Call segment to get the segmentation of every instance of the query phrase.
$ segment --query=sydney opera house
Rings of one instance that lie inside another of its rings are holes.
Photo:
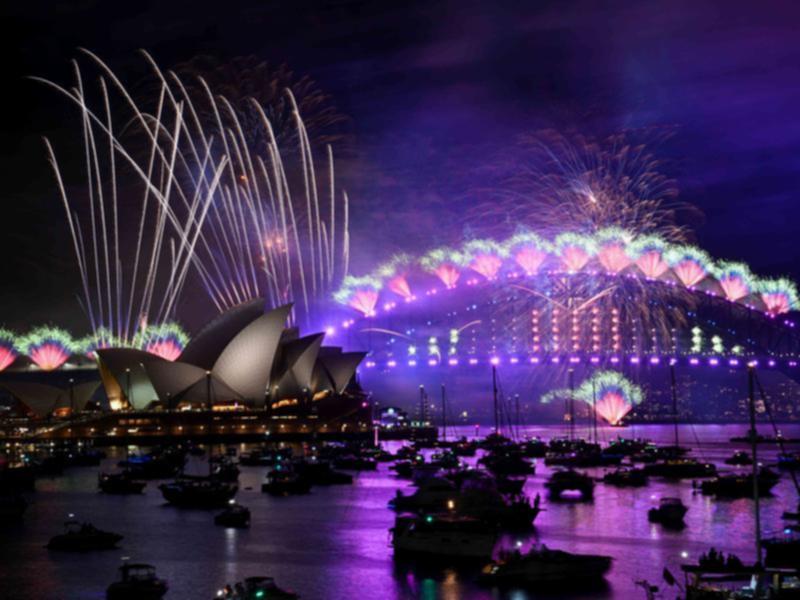
[[[360,352],[345,352],[339,347],[323,346],[324,332],[302,336],[297,328],[286,326],[292,305],[265,310],[263,299],[256,299],[237,306],[219,315],[194,336],[177,359],[173,361],[143,350],[131,348],[105,348],[95,350],[99,379],[71,386],[69,390],[40,383],[3,381],[0,385],[32,416],[45,417],[54,413],[80,411],[91,401],[106,408],[106,414],[118,420],[125,415],[164,412],[179,413],[210,408],[216,413],[231,412],[257,414],[265,418],[312,418],[322,422],[339,422],[365,412],[367,405],[355,378],[355,373],[365,354]]]

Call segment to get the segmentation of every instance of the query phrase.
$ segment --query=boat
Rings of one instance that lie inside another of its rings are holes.
[[[106,550],[116,548],[118,542],[122,540],[123,536],[115,533],[103,531],[88,523],[80,523],[76,520],[70,519],[65,524],[65,533],[53,537],[46,546],[49,550],[83,552],[97,550]]]
[[[667,526],[672,526],[674,527],[683,525],[685,515],[688,511],[688,507],[684,505],[680,498],[670,497],[665,497],[660,499],[658,507],[651,508],[648,512],[648,521],[658,523]]]
[[[753,495],[753,476],[751,472],[747,474],[740,474],[722,475],[710,480],[703,481],[700,486],[701,492],[705,495],[711,495],[721,498],[733,499],[749,497]],[[780,478],[778,474],[766,468],[759,469],[757,480],[758,494],[763,497],[770,494],[773,487],[778,483]]]
[[[118,463],[118,466],[130,470],[138,479],[164,479],[176,476],[184,466],[186,459],[186,451],[178,447],[168,447],[164,449],[156,449],[148,454],[137,456],[132,456]]]
[[[444,510],[448,508],[448,503],[454,503],[459,496],[459,492],[454,483],[447,479],[441,478],[429,478],[421,483],[413,494],[406,495],[401,490],[397,490],[395,497],[389,501],[389,507],[398,511],[424,511],[435,512]]]
[[[309,493],[311,489],[311,482],[300,476],[290,469],[275,468],[267,474],[267,481],[261,485],[261,491],[276,496],[300,495]]]
[[[526,477],[514,477],[498,476],[495,480],[496,486],[498,491],[504,494],[521,494],[526,482]]]
[[[525,457],[521,451],[512,446],[507,447],[496,447],[478,460],[478,463],[483,465],[495,475],[526,475],[535,473],[535,466]]]
[[[176,506],[192,508],[215,508],[225,506],[236,494],[238,490],[238,484],[221,481],[212,477],[190,477],[184,476],[169,483],[161,484],[159,489],[167,502]]]
[[[518,550],[501,553],[497,560],[486,565],[481,572],[480,579],[483,583],[500,584],[546,585],[551,584],[583,584],[593,581],[601,581],[612,565],[612,557],[602,555],[574,554],[559,550],[550,549],[543,545],[538,548],[532,548],[527,554],[522,554]]]
[[[749,454],[745,451],[736,451],[733,455],[723,461],[728,465],[737,466],[745,466],[752,465],[752,459]]]
[[[247,578],[242,582],[238,582],[233,585],[226,585],[218,591],[215,597],[216,600],[292,600],[300,597],[294,592],[280,588],[272,577],[262,577],[251,577]]]
[[[451,450],[456,456],[465,457],[471,457],[475,456],[478,447],[478,443],[474,441],[469,441],[464,437],[463,437],[451,445]]]
[[[641,487],[648,485],[648,477],[646,473],[643,469],[631,468],[619,468],[615,470],[605,473],[602,480],[604,483],[620,487]]]
[[[219,456],[212,459],[212,468],[211,472],[212,476],[221,481],[230,482],[238,482],[238,477],[240,473],[237,463],[227,456]]]
[[[447,513],[449,514],[407,515],[398,515],[395,520],[395,526],[390,530],[392,547],[396,556],[405,556],[449,560],[490,560],[497,538],[496,530],[477,519]]]
[[[157,577],[154,566],[148,564],[134,563],[135,564],[125,563],[120,567],[120,580],[113,583],[106,590],[106,600],[160,600],[167,592],[168,586],[166,581]]]
[[[98,486],[101,492],[112,494],[138,494],[142,493],[146,485],[146,481],[136,478],[134,474],[130,471],[126,470],[118,473],[100,473],[98,476]]]
[[[217,514],[214,518],[214,523],[217,525],[234,528],[244,528],[249,527],[250,521],[250,509],[236,503],[235,500],[229,500],[229,506],[222,512]]]
[[[568,498],[570,492],[578,492],[580,500],[590,500],[593,498],[594,482],[592,478],[587,475],[583,474],[571,469],[555,471],[545,485],[548,488],[551,499],[558,500]]]
[[[690,600],[704,600],[708,598],[724,600],[737,598],[800,598],[800,572],[796,567],[800,549],[790,543],[783,547],[780,539],[762,540],[760,506],[761,486],[758,480],[761,475],[758,468],[757,449],[761,439],[756,430],[755,386],[756,378],[754,364],[748,367],[748,403],[750,426],[748,434],[753,462],[750,477],[750,490],[753,496],[753,504],[755,532],[755,564],[746,567],[738,558],[723,560],[721,555],[713,549],[695,565],[681,565],[685,578],[685,599]],[[764,549],[773,549],[772,563],[787,563],[795,567],[787,569],[770,567],[763,559]],[[665,569],[665,578],[672,586],[676,583],[671,574]],[[762,391],[762,402],[767,403]]]

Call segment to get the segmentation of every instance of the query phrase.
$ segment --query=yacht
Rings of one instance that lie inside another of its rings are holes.
[[[660,498],[659,506],[651,508],[648,512],[648,517],[649,521],[658,523],[669,526],[679,526],[683,524],[683,520],[688,509],[679,498],[669,497]]]
[[[457,560],[490,560],[497,537],[496,530],[476,519],[450,514],[429,514],[424,516],[414,515],[400,515],[396,517],[395,524],[390,531],[395,554],[399,556],[410,556]]]
[[[125,563],[120,568],[121,579],[113,583],[106,590],[106,600],[159,600],[167,593],[168,586],[166,581],[156,576],[155,567],[147,564],[131,564]]]
[[[65,532],[52,538],[46,546],[49,550],[82,552],[96,550],[106,550],[116,548],[118,542],[122,540],[124,536],[114,533],[100,530],[89,523],[80,523],[76,520],[72,519],[65,523]]]
[[[552,499],[567,499],[569,492],[578,492],[580,500],[590,500],[593,498],[594,482],[592,478],[573,469],[555,471],[546,484]]]
[[[214,523],[221,526],[235,528],[247,528],[250,524],[250,509],[236,503],[235,500],[229,500],[229,506],[222,512],[217,514],[214,518]]]
[[[753,473],[742,474],[721,475],[713,479],[701,482],[701,490],[704,495],[711,495],[721,498],[733,499],[749,497],[753,495]],[[770,494],[773,487],[778,483],[780,478],[778,474],[766,468],[761,468],[757,474],[758,496],[766,496]]]
[[[297,594],[291,591],[280,588],[272,577],[265,577],[251,577],[247,578],[242,582],[238,582],[232,586],[227,585],[218,591],[215,597],[218,600],[293,600],[299,598]]]
[[[138,494],[142,493],[146,485],[146,481],[137,478],[132,472],[127,470],[117,473],[100,473],[98,476],[98,486],[101,491],[110,494]]]
[[[299,495],[309,493],[311,489],[311,483],[306,479],[300,476],[291,469],[276,468],[268,473],[266,482],[262,484],[261,488],[262,492],[277,496]]]
[[[236,494],[238,490],[238,484],[221,481],[212,477],[194,477],[184,476],[169,483],[161,484],[159,488],[167,502],[176,506],[194,508],[213,508],[225,506]]]
[[[603,480],[604,483],[620,487],[642,487],[648,485],[648,477],[646,473],[643,469],[631,468],[619,468],[615,470],[605,473]]]
[[[564,551],[550,549],[543,545],[539,548],[533,548],[526,555],[517,551],[501,553],[499,558],[485,566],[480,577],[485,583],[506,583],[534,585],[586,583],[588,581],[601,581],[611,567],[612,558],[608,556],[570,553]]]

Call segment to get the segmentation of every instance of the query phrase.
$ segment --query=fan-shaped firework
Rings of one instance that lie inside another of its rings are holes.
[[[656,279],[662,276],[666,272],[669,267],[665,259],[666,244],[663,240],[655,236],[647,236],[634,239],[629,251],[634,258],[637,266],[645,276],[650,279]]]
[[[430,251],[420,259],[420,264],[423,269],[436,275],[445,286],[446,288],[451,289],[457,284],[461,274],[460,267],[465,266],[467,259],[461,252],[446,248],[441,248]]]
[[[778,279],[774,280],[765,280],[757,282],[757,290],[768,311],[771,315],[783,314],[792,310],[797,310],[800,306],[800,300],[798,300],[798,291],[796,285],[792,282],[786,279]]]
[[[0,372],[9,367],[17,357],[19,353],[16,335],[12,332],[8,330],[0,328]]]
[[[507,254],[506,250],[502,245],[490,240],[474,240],[467,243],[464,247],[463,253],[469,257],[469,267],[474,271],[480,274],[488,280],[492,280],[496,278],[503,261]]]
[[[296,179],[287,176],[286,162],[264,105],[250,98],[251,114],[256,115],[267,140],[262,152],[250,148],[239,113],[229,100],[215,93],[204,81],[191,88],[174,73],[163,73],[146,53],[159,92],[139,104],[112,70],[96,56],[84,50],[98,74],[100,106],[94,109],[89,101],[96,96],[84,90],[82,71],[75,63],[76,85],[70,89],[38,78],[72,102],[80,110],[87,174],[86,196],[69,199],[51,144],[46,144],[67,215],[82,284],[82,300],[93,330],[109,329],[120,342],[130,345],[145,322],[167,322],[174,319],[175,307],[193,266],[209,296],[219,311],[262,295],[273,305],[295,301],[295,317],[305,316],[313,302],[329,293],[347,273],[349,256],[349,212],[347,196],[336,192],[332,151],[328,148],[325,172],[326,187],[320,186],[308,134],[294,96],[286,89],[284,103],[294,125],[297,139]],[[136,214],[121,217],[119,195],[140,199],[128,205]],[[211,109],[213,120],[201,118],[199,103]],[[119,224],[126,221],[135,223],[131,237]],[[130,174],[122,187],[117,180],[117,173]]]
[[[100,349],[125,346],[125,344],[118,340],[108,328],[101,327],[78,342],[77,344],[80,350],[88,357],[94,359],[97,357],[96,351]]]
[[[571,233],[571,232],[559,234],[555,239],[554,245],[561,259],[563,269],[570,273],[574,273],[580,271],[596,253],[597,247],[595,240],[589,235]]]
[[[42,370],[50,371],[62,366],[76,349],[76,344],[70,334],[62,329],[48,326],[35,329],[22,338],[20,345],[26,355]]]
[[[632,259],[628,253],[628,247],[632,240],[632,234],[625,230],[613,227],[600,230],[595,237],[597,248],[597,258],[602,267],[609,273],[618,274],[632,264]]]
[[[519,267],[522,268],[526,275],[531,276],[535,275],[546,259],[549,254],[553,253],[552,245],[535,233],[527,231],[523,231],[516,234],[509,239],[505,245],[508,253],[512,256]]]
[[[630,381],[617,371],[601,370],[594,373],[587,379],[573,392],[568,389],[562,389],[554,390],[542,396],[541,401],[548,404],[554,400],[572,397],[594,407],[596,414],[612,425],[618,425],[634,406],[640,404],[644,397],[641,388]]]
[[[183,329],[176,323],[165,323],[167,324],[154,325],[148,326],[142,334],[141,348],[146,351],[171,361],[177,360],[188,342],[189,338]]]
[[[743,299],[752,293],[755,287],[755,280],[748,266],[742,263],[726,262],[722,262],[715,266],[715,276],[727,299],[733,302]]]
[[[687,287],[693,287],[697,285],[711,273],[713,268],[713,263],[709,255],[705,252],[696,247],[684,245],[672,247],[665,253],[666,260],[678,279]]]
[[[334,296],[335,300],[347,304],[360,312],[365,316],[370,316],[374,315],[382,282],[379,278],[370,276],[358,277],[347,276],[343,282],[343,286]]]

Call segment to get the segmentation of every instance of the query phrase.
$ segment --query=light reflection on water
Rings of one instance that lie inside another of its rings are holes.
[[[241,531],[213,526],[213,511],[180,510],[164,505],[155,481],[149,483],[145,496],[105,496],[96,492],[97,468],[72,469],[64,477],[40,480],[22,527],[4,530],[0,539],[0,598],[29,598],[102,599],[122,556],[153,563],[170,584],[168,599],[211,598],[221,585],[255,574],[272,574],[282,586],[297,590],[305,599],[398,598],[463,598],[524,600],[541,597],[522,590],[495,590],[479,587],[474,581],[475,570],[394,563],[387,533],[395,515],[385,506],[397,489],[408,489],[409,483],[394,478],[383,463],[377,472],[358,473],[355,485],[315,489],[311,495],[292,498],[273,498],[259,492],[266,468],[242,467],[238,500],[252,510],[251,528]],[[509,547],[521,540],[525,549],[534,541],[570,551],[610,554],[615,558],[606,591],[558,596],[573,598],[640,598],[644,595],[632,582],[643,577],[658,585],[665,565],[677,575],[682,551],[693,560],[712,545],[751,561],[754,553],[751,500],[716,501],[693,492],[690,482],[672,483],[654,479],[647,488],[623,489],[598,484],[593,503],[548,503],[543,485],[550,472],[540,461],[525,487],[528,495],[542,494],[544,507],[531,534],[503,536],[502,543]],[[118,551],[75,555],[50,553],[42,546],[55,534],[69,512],[126,536]],[[696,457],[720,463],[735,450],[727,438],[744,432],[745,426],[684,426],[681,440],[703,440]],[[646,511],[661,496],[679,496],[689,507],[684,531],[670,531],[648,522]],[[781,531],[780,513],[796,507],[797,499],[790,478],[785,475],[772,496],[761,503],[764,530]],[[672,427],[655,425],[602,432],[606,439],[620,433],[670,443]],[[546,437],[561,434],[562,428],[531,428],[531,432]],[[775,448],[760,446],[767,463],[774,459]],[[800,436],[799,427],[786,427],[787,436]],[[109,468],[118,458],[111,456],[104,468]],[[599,477],[603,469],[590,470]]]

